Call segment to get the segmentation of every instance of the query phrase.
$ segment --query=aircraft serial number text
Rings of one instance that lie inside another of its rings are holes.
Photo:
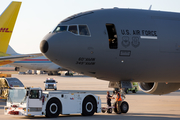
[[[79,57],[76,63],[76,64],[81,65],[95,65],[95,58],[89,58]]]

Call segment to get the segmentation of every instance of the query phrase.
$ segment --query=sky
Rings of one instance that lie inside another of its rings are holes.
[[[44,36],[48,33],[62,20],[74,14],[86,11],[103,8],[112,8],[116,7],[120,8],[139,9],[149,9],[150,5],[152,5],[152,9],[150,10],[162,11],[179,12],[180,14],[180,0],[19,0],[22,2],[18,17],[16,22],[10,42],[10,44],[16,52],[24,54],[35,53],[40,53],[40,43],[43,39]],[[0,0],[0,14],[4,11],[11,2],[11,0]]]

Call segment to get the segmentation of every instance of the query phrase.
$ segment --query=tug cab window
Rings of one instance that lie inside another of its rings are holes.
[[[62,32],[67,31],[67,26],[57,26],[53,32]]]
[[[69,27],[68,31],[74,33],[74,34],[78,34],[77,26],[76,25],[73,25],[69,26]]]
[[[39,99],[39,90],[31,90],[30,93],[29,98],[32,99]]]
[[[90,36],[90,34],[87,26],[85,25],[79,25],[79,34],[81,35],[85,35]]]
[[[116,30],[114,24],[106,24],[106,26],[108,34],[109,40],[108,38],[109,42],[109,48],[112,49],[117,49],[118,47],[117,35]]]

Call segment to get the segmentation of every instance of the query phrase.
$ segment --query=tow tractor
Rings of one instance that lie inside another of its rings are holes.
[[[61,114],[75,114],[80,113],[84,116],[90,116],[94,114],[95,112],[97,113],[101,112],[101,102],[100,97],[97,96],[90,93],[81,92],[75,93],[56,91],[44,91],[43,92],[41,88],[34,88],[30,87],[26,88],[22,87],[17,87],[19,88],[15,88],[9,89],[9,93],[6,106],[4,107],[4,111],[5,115],[16,115],[29,116],[44,115],[47,117],[58,117],[60,113]]]

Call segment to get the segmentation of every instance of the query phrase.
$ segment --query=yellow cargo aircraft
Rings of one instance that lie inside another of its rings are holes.
[[[32,58],[40,56],[42,56],[41,52],[40,54],[27,54],[15,55],[11,56],[10,54],[6,54],[6,53],[9,43],[13,30],[17,17],[21,4],[21,2],[12,1],[11,3],[1,15],[0,18],[0,66],[3,65],[7,64],[12,63],[15,61],[17,61],[25,59]]]

